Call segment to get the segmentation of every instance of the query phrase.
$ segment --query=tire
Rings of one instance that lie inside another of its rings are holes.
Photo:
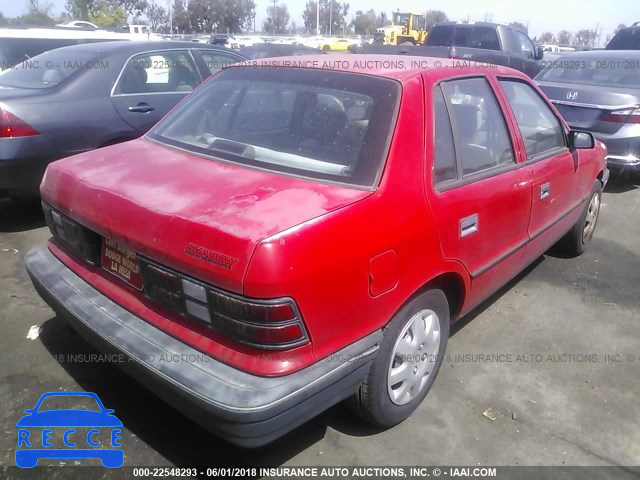
[[[425,398],[435,379],[442,362],[449,334],[450,320],[449,304],[444,293],[437,288],[422,293],[410,301],[396,313],[384,330],[381,348],[369,371],[357,391],[347,402],[351,410],[366,421],[376,426],[386,428],[396,425],[410,416]],[[427,336],[415,338],[420,333]]]
[[[324,45],[322,48],[323,51],[330,51],[331,49],[329,45]]]
[[[563,253],[569,256],[578,256],[584,253],[587,245],[591,242],[597,223],[601,204],[602,192],[602,185],[600,181],[596,180],[593,186],[587,203],[578,221],[564,237],[557,244],[559,250]]]

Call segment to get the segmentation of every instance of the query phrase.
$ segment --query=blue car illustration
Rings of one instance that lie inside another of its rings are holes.
[[[18,447],[15,453],[15,459],[17,467],[28,468],[36,467],[39,459],[100,459],[105,468],[120,468],[124,462],[124,454],[120,441],[122,422],[113,414],[114,410],[105,408],[97,395],[89,392],[61,391],[45,393],[41,396],[34,408],[25,410],[26,414],[17,422],[18,432]],[[60,408],[60,405],[79,405],[84,408]]]

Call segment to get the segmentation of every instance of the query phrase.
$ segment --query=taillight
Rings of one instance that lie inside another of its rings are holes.
[[[226,293],[188,277],[151,263],[144,259],[140,259],[143,279],[143,290],[148,298],[188,318],[204,323],[216,331],[241,343],[259,348],[273,350],[282,350],[292,348],[307,343],[308,339],[300,314],[293,300],[287,298],[271,300],[262,300],[248,299]]]
[[[16,116],[5,110],[0,110],[0,138],[11,138],[38,135],[38,132],[33,129],[33,128]]]
[[[627,109],[621,110],[613,111],[601,117],[601,121],[611,122],[618,123],[627,123],[636,124],[640,123],[640,109]]]
[[[101,244],[102,238],[96,233],[70,219],[54,210],[46,203],[42,202],[43,210],[46,222],[54,238],[66,245],[72,253],[82,258],[86,261],[93,265],[100,265]]]

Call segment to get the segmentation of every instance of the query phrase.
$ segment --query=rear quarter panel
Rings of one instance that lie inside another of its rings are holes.
[[[423,88],[420,78],[415,78],[404,85],[398,118],[384,173],[378,189],[365,199],[268,239],[258,245],[245,278],[245,294],[254,297],[291,296],[296,300],[309,331],[316,358],[322,358],[385,325],[399,308],[430,278],[443,268],[434,224],[423,193],[424,164],[423,160],[424,124]],[[390,251],[396,254],[397,283],[389,291],[377,296],[370,295],[370,262],[372,257]]]

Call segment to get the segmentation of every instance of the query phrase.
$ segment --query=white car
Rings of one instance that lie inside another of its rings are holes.
[[[239,36],[230,38],[228,43],[230,48],[237,49],[248,47],[258,44],[265,43],[264,39],[260,37],[252,36]]]
[[[60,24],[56,24],[57,27],[72,28],[79,28],[96,30],[100,28],[96,25],[90,22],[86,21],[71,21],[66,23]]]

